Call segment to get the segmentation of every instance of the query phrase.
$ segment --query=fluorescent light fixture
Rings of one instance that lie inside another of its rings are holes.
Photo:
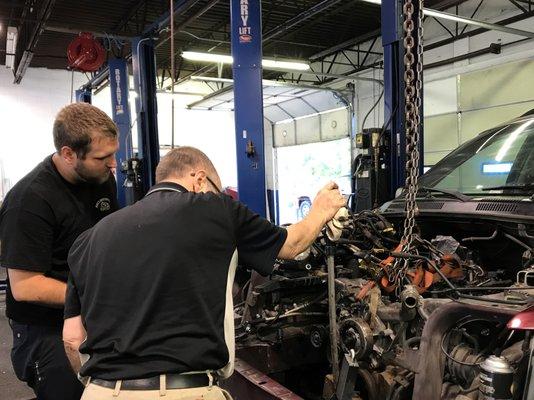
[[[531,120],[521,125],[513,132],[509,136],[505,141],[499,150],[495,158],[495,161],[500,162],[506,155],[512,145],[520,134],[534,122],[534,120]]]
[[[485,174],[505,174],[510,172],[513,164],[512,162],[506,162],[504,163],[486,163],[482,164],[482,172]]]
[[[17,40],[18,36],[18,29],[11,26],[7,28],[6,49],[6,55],[5,64],[6,68],[13,69],[14,65],[14,55],[16,51]]]
[[[229,55],[196,52],[190,51],[185,51],[181,53],[183,58],[194,61],[219,63],[228,64],[233,64],[233,57]],[[310,66],[308,64],[300,62],[284,61],[266,59],[262,59],[262,66],[266,69],[286,69],[302,71],[309,70]]]
[[[223,78],[211,77],[195,76],[191,76],[190,79],[194,81],[208,82],[225,83],[233,83],[233,79]]]
[[[189,51],[182,52],[182,57],[186,59],[194,61],[209,62],[221,63],[226,64],[232,64],[233,60],[232,56],[220,54],[206,53],[197,52]]]
[[[299,62],[279,61],[266,59],[262,59],[262,66],[267,69],[289,69],[293,70],[306,71],[310,69],[310,67],[308,64]]]
[[[196,76],[191,76],[190,79],[194,81],[208,82],[227,83],[232,84],[234,83],[233,79],[225,78],[212,77]],[[264,86],[268,86],[273,87],[277,86],[280,87],[287,87],[287,84],[283,82],[274,81],[270,80],[265,80],[265,78],[262,82]]]

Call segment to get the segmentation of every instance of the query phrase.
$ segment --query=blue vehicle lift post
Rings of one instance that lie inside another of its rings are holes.
[[[121,167],[124,161],[128,160],[132,149],[131,130],[131,121],[129,103],[128,99],[129,95],[129,88],[127,64],[126,59],[110,59],[106,70],[111,71],[109,77],[111,92],[111,98],[112,118],[119,130],[119,148],[116,154],[117,169],[116,172],[117,197],[119,205],[121,208],[133,202],[132,197],[132,188],[125,185],[126,178],[121,170]],[[92,82],[75,91],[75,98],[76,102],[83,102],[91,104],[92,100]]]
[[[264,149],[262,70],[262,41],[261,0],[231,0],[231,42],[233,61],[234,94],[236,141],[236,149],[238,176],[238,186],[239,200],[261,216],[266,217],[266,191]]]
[[[133,198],[132,187],[126,183],[126,179],[121,172],[125,164],[132,155],[131,120],[129,102],[129,81],[127,61],[124,59],[110,59],[108,63],[110,73],[109,78],[111,95],[112,111],[112,117],[119,130],[119,148],[116,154],[117,166],[117,191],[119,206],[122,207],[132,203]]]
[[[139,37],[132,40],[132,60],[134,80],[134,87],[137,94],[136,104],[138,135],[138,150],[141,167],[142,194],[146,193],[151,186],[155,184],[155,173],[157,165],[159,162],[159,146],[157,112],[156,83],[156,68],[154,44],[154,40],[149,36],[144,38]]]
[[[405,166],[406,162],[405,109],[404,57],[405,51],[403,40],[404,36],[403,27],[403,0],[382,0],[381,20],[382,43],[384,50],[384,104],[386,131],[390,133],[390,194],[394,197],[397,189],[405,185],[406,170]],[[419,143],[420,161],[420,175],[423,171],[423,126],[421,122]],[[420,114],[423,117],[423,109],[421,105]],[[418,45],[416,36],[415,44],[414,49]],[[415,19],[418,13],[413,13]],[[416,28],[418,21],[414,21]],[[417,30],[414,29],[414,37]]]

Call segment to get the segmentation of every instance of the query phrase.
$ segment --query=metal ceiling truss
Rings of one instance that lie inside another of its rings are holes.
[[[324,0],[272,29],[263,34],[263,44],[264,46],[270,42],[275,42],[274,39],[287,32],[295,27],[332,7],[340,2],[340,0]],[[201,36],[201,38],[210,38],[215,40],[214,33],[221,33],[225,35],[225,38],[218,44],[229,44],[230,37],[230,33],[226,31],[220,31],[219,29],[229,24],[226,18],[209,29],[209,34],[207,35]],[[201,68],[198,72],[203,74],[214,71],[216,67],[211,66]],[[187,48],[194,44],[198,44],[198,41],[191,41],[183,48]],[[189,74],[182,78],[185,79],[193,74]],[[178,80],[176,85],[184,81]],[[180,53],[180,49],[175,55],[175,57]],[[211,1],[208,6],[212,3],[216,3],[216,1]],[[180,76],[178,73],[176,77]]]
[[[128,5],[126,13],[123,16],[112,29],[112,32],[117,33],[123,31],[125,31],[132,34],[140,32],[140,25],[144,26],[146,23],[147,9],[148,5],[146,0],[134,0]]]
[[[470,30],[467,30],[468,24],[460,30],[459,26],[455,31],[455,35],[449,38],[439,41],[425,45],[425,50],[430,50],[434,49],[450,44],[454,42],[465,38],[475,36],[492,30],[488,27],[483,27]],[[506,26],[529,18],[534,17],[534,3],[532,11],[528,11],[499,21],[492,24],[493,25],[502,26]]]
[[[373,51],[371,46],[367,51],[362,51],[360,46],[365,45],[371,40],[373,44],[380,35],[380,31],[375,31],[344,42],[331,48],[318,53],[310,57],[310,61],[320,61],[322,72],[325,64],[331,69],[329,62],[337,60],[340,53],[346,60],[352,60],[347,56],[347,52],[357,52],[358,55],[356,63],[352,62],[352,70],[343,74],[348,75],[359,73],[372,68],[382,68],[382,62],[374,60],[366,64],[370,55],[378,56],[382,56],[382,53]],[[461,22],[456,22],[454,31],[448,28],[440,21],[438,17],[430,16],[449,34],[449,38],[425,45],[425,50],[431,50],[449,44],[467,37],[471,37],[491,30],[492,26],[499,26],[504,27],[508,25],[534,16],[534,2],[530,0],[512,0],[524,4],[524,6],[519,8],[522,13],[486,26],[470,30],[466,30],[472,25],[466,23],[463,27]],[[483,5],[485,0],[480,0],[476,7],[467,19],[473,20]],[[327,83],[332,82],[333,78],[322,79],[317,76],[317,82]],[[285,79],[291,82],[299,81],[297,79],[289,78],[286,74]],[[455,5],[456,15],[459,15],[458,5]],[[450,6],[452,2],[442,3]],[[361,61],[361,53],[363,53],[363,61]]]
[[[376,45],[379,37],[377,36],[367,43],[358,44],[355,49],[340,49],[327,57],[320,59],[320,65],[321,73],[325,72],[329,74],[332,70],[334,65],[342,65],[351,67],[349,70],[337,75],[349,76],[368,69],[377,68],[382,68],[382,63],[383,53],[380,51],[381,47]],[[331,82],[339,78],[315,75],[317,80],[315,83],[323,85]],[[336,61],[342,56],[349,63],[340,63]],[[367,45],[367,49],[362,48]]]
[[[296,26],[301,24],[319,14],[324,12],[330,8],[341,2],[341,0],[324,0],[304,11],[294,17],[279,25],[275,28],[263,34],[263,41],[264,43],[287,32]]]
[[[15,55],[15,69],[14,83],[19,84],[24,76],[26,71],[30,64],[33,57],[36,45],[45,27],[46,22],[50,16],[56,0],[47,0],[43,2],[37,7],[35,0],[26,0],[23,11],[20,24],[18,28],[19,34],[19,38]],[[29,13],[34,13],[37,22],[27,21],[26,18]]]
[[[126,13],[123,16],[115,25],[112,30],[113,33],[126,32],[132,35],[137,35],[145,30],[145,28],[150,21],[150,16],[155,15],[159,16],[161,15],[168,14],[168,8],[169,4],[168,1],[135,0],[128,5]]]

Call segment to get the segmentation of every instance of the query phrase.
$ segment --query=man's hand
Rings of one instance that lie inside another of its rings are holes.
[[[312,207],[309,213],[315,212],[322,216],[323,224],[325,224],[333,218],[339,209],[346,205],[346,201],[339,191],[338,186],[335,182],[330,182],[322,188],[317,194],[312,204]]]
[[[339,191],[336,183],[330,182],[320,190],[315,198],[308,216],[298,223],[292,225],[287,228],[287,238],[278,255],[279,258],[288,259],[293,259],[309,247],[319,234],[324,225],[333,218],[339,209],[346,205],[346,201]]]
[[[68,359],[75,373],[78,374],[82,365],[79,350],[80,346],[86,338],[87,335],[80,316],[69,318],[64,321],[63,334],[63,339],[65,351]]]
[[[47,306],[60,308],[65,304],[66,284],[63,282],[46,276],[42,273],[13,269],[8,269],[8,273],[12,294],[16,301],[28,302],[47,305]]]

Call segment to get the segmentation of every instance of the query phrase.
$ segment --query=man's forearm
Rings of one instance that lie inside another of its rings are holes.
[[[41,304],[51,307],[61,308],[65,304],[66,283],[40,274],[19,270],[8,270],[10,281],[11,289],[14,296],[15,300],[20,301]]]
[[[66,283],[55,279],[43,276],[42,281],[43,285],[40,288],[35,295],[35,299],[29,301],[47,305],[48,306],[60,308],[64,306],[65,302],[66,290]]]
[[[320,213],[312,212],[308,213],[308,216],[301,221],[286,228],[288,232],[286,241],[282,249],[279,254],[279,258],[292,259],[310,247],[319,234],[326,222]]]

